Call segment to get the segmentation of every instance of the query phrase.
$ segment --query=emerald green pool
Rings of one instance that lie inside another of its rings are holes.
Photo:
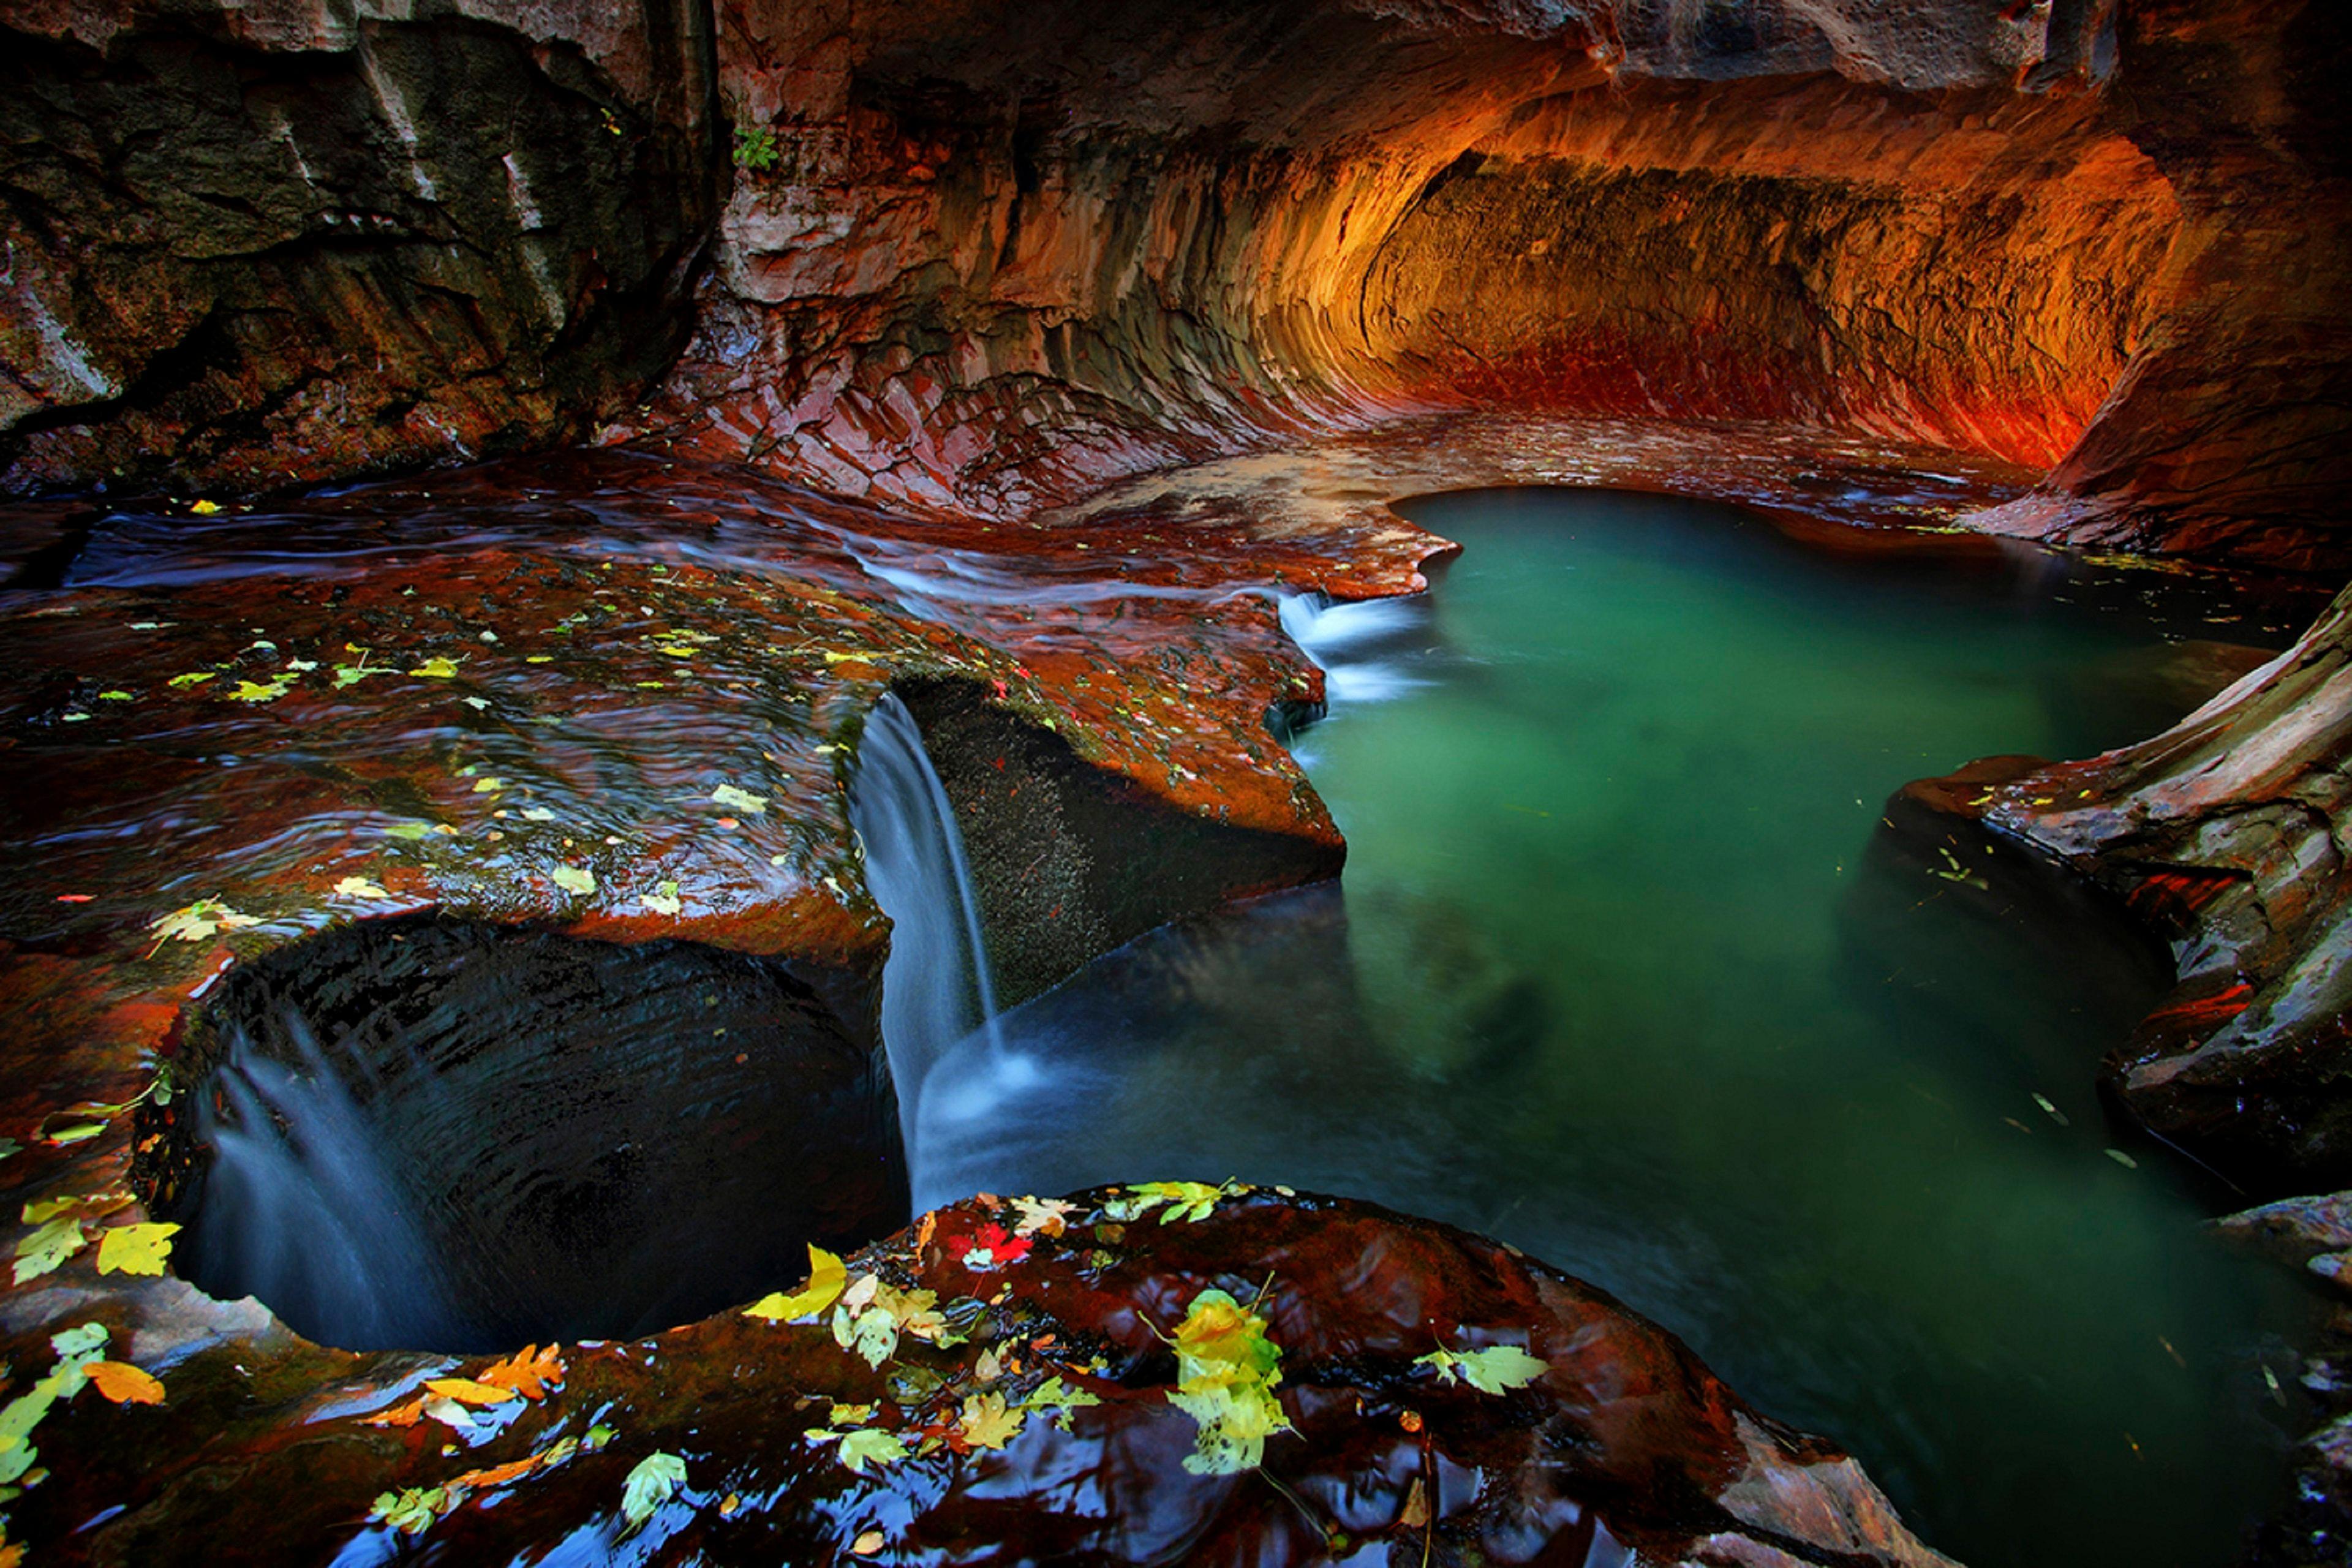
[[[1606,1289],[1680,1333],[1760,1409],[1855,1452],[1926,1539],[1976,1568],[2224,1563],[2271,1499],[2289,1419],[2263,1370],[2294,1391],[2287,1339],[2309,1307],[2290,1275],[2217,1247],[2198,1228],[2231,1194],[2173,1154],[2110,1122],[2093,1090],[2097,1061],[2163,988],[2166,957],[2108,909],[2009,849],[1888,809],[1902,784],[1995,752],[2081,755],[2162,728],[2228,670],[2227,643],[2265,635],[2150,576],[2068,573],[2034,552],[1913,562],[1829,556],[1726,506],[1592,492],[1497,491],[1429,499],[1403,510],[1465,551],[1423,600],[1293,617],[1332,675],[1333,712],[1295,744],[1350,841],[1343,882],[1150,936],[1004,1017],[1003,1058],[975,1041],[932,1079],[914,1150],[919,1205],[975,1190],[1055,1192],[1105,1180],[1233,1177],[1358,1194],[1492,1233]]]

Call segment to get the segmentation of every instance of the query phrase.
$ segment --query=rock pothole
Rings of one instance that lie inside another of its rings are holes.
[[[220,1299],[256,1296],[301,1334],[340,1348],[488,1352],[543,1341],[634,1337],[694,1320],[802,1276],[808,1242],[842,1249],[895,1230],[909,1217],[894,1091],[881,1051],[785,965],[689,942],[607,943],[476,922],[417,916],[340,928],[236,968],[190,1019],[171,1103],[144,1110],[137,1175],[155,1213],[184,1226],[173,1261],[186,1279]]]

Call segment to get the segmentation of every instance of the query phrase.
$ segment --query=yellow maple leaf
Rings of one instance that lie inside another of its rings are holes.
[[[1002,1393],[968,1395],[963,1402],[959,1434],[970,1447],[1000,1450],[1023,1428],[1027,1413],[1020,1408],[1009,1408]]]

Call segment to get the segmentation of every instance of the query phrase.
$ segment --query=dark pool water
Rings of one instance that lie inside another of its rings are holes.
[[[2294,1386],[2284,1344],[2307,1306],[2291,1277],[2210,1245],[2197,1226],[2228,1194],[2102,1114],[2095,1065],[2163,984],[2163,958],[2100,903],[2004,849],[1886,809],[1900,785],[1990,753],[2081,754],[2154,731],[2228,672],[2242,627],[2148,574],[2069,574],[2041,555],[1863,563],[1807,549],[1726,507],[1588,492],[1517,491],[1437,498],[1407,510],[1466,551],[1424,601],[1293,617],[1333,671],[1334,710],[1297,747],[1351,843],[1344,881],[1148,937],[1005,1017],[1003,1057],[975,1040],[930,1079],[915,1151],[919,1205],[980,1190],[1053,1192],[1108,1179],[1233,1177],[1355,1194],[1493,1233],[1602,1286],[1678,1332],[1764,1411],[1850,1447],[1931,1542],[1975,1565],[2223,1564],[2281,1473],[2283,1411],[2262,1370]]]

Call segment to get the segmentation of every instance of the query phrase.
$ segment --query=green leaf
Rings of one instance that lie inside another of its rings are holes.
[[[885,1468],[908,1458],[910,1450],[898,1435],[879,1428],[867,1427],[851,1430],[839,1436],[838,1454],[842,1463],[854,1473],[864,1474],[868,1464]]]
[[[559,865],[551,871],[551,879],[559,889],[579,895],[591,895],[597,889],[596,879],[592,869],[566,865]]]
[[[193,687],[216,679],[218,671],[194,671],[173,676],[166,683],[174,688]]]
[[[655,892],[640,895],[640,902],[651,913],[675,918],[682,912],[682,900],[678,882],[672,880],[664,880],[658,884]]]
[[[18,1242],[14,1268],[14,1282],[19,1285],[52,1272],[88,1245],[81,1220],[69,1215],[50,1220]]]
[[[763,815],[767,809],[768,797],[751,794],[730,784],[720,784],[710,796],[711,801],[722,806],[750,815]]]
[[[1499,1395],[1528,1384],[1549,1370],[1549,1363],[1515,1346],[1496,1346],[1472,1352],[1440,1351],[1418,1358],[1415,1364],[1430,1366],[1437,1373],[1442,1383],[1450,1384],[1462,1380],[1484,1393]]]
[[[386,1491],[375,1498],[369,1518],[387,1524],[403,1534],[421,1535],[456,1503],[446,1488],[405,1489],[398,1492]]]
[[[1138,1218],[1157,1207],[1167,1205],[1160,1219],[1162,1226],[1181,1220],[1194,1224],[1206,1217],[1223,1197],[1241,1194],[1251,1189],[1229,1181],[1215,1186],[1192,1182],[1147,1183],[1129,1186],[1129,1196],[1105,1204],[1104,1213],[1112,1219],[1124,1221]]]
[[[458,662],[445,656],[436,656],[426,659],[423,663],[408,671],[411,676],[430,679],[454,679],[459,674]]]
[[[50,1336],[52,1348],[60,1360],[71,1360],[87,1356],[103,1350],[110,1339],[110,1331],[101,1323],[88,1322]]]
[[[1059,1375],[1054,1375],[1039,1385],[1021,1403],[1024,1409],[1053,1413],[1054,1423],[1066,1432],[1072,1429],[1072,1412],[1077,1408],[1098,1405],[1103,1402],[1098,1396],[1087,1391],[1067,1385]]]
[[[876,1369],[897,1350],[899,1337],[898,1322],[887,1309],[871,1306],[853,1315],[845,1306],[835,1310],[833,1323],[834,1337],[843,1348],[854,1351]]]
[[[203,941],[219,932],[260,924],[258,920],[234,910],[217,899],[205,898],[158,918],[147,928],[161,940]]]
[[[264,703],[273,701],[285,695],[292,684],[292,677],[281,675],[268,682],[259,682],[241,679],[235,689],[226,693],[227,700],[253,703]]]
[[[631,1530],[641,1527],[655,1511],[678,1491],[688,1479],[683,1458],[665,1452],[656,1452],[644,1458],[630,1471],[625,1482],[622,1507],[623,1515]]]

